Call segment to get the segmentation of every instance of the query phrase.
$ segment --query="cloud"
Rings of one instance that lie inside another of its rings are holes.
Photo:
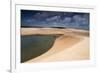
[[[54,17],[47,18],[46,21],[50,22],[54,22],[55,20],[55,22],[60,20],[60,16],[52,16]]]
[[[37,26],[35,25],[40,26],[55,27],[70,27],[75,28],[73,27],[78,28],[83,28],[81,27],[85,28],[88,28],[89,27],[88,23],[89,25],[89,14],[85,13],[84,14],[82,13],[83,14],[79,13],[68,13],[64,12],[66,13],[54,12],[40,11],[37,12],[33,14],[34,15],[29,17],[28,15],[26,19],[25,17],[22,22],[26,24],[24,25],[31,26]]]
[[[71,17],[65,17],[63,21],[62,19],[62,23],[70,23],[72,19]]]
[[[82,16],[78,15],[74,15],[72,19],[73,19],[73,24],[74,22],[76,26],[85,25],[89,24],[89,20],[88,16],[84,15]]]

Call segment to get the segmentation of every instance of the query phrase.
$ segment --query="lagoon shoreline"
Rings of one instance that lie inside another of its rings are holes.
[[[40,35],[44,35],[55,34],[59,34],[63,35],[59,37],[55,40],[53,46],[49,49],[51,50],[49,50],[43,54],[35,58],[33,58],[23,63],[30,63],[43,62],[62,61],[67,61],[71,60],[69,61],[78,60],[88,60],[89,58],[89,53],[90,55],[89,50],[90,50],[89,43],[89,32],[88,30],[74,29],[69,28],[67,29],[51,28],[21,28],[21,33],[22,37],[24,35],[37,35],[35,34]]]

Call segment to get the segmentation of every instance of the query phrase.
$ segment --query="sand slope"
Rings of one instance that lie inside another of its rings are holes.
[[[28,28],[23,29],[25,28],[23,28],[21,33],[22,35],[37,34],[63,34],[63,35],[57,38],[54,43],[51,49],[45,53],[40,56],[30,60],[25,63],[29,63],[40,62],[57,61],[61,61],[74,60],[82,60],[89,59],[89,32],[84,30],[70,29],[58,29],[42,28],[38,29],[40,28],[33,28],[35,29],[31,28],[26,29]]]

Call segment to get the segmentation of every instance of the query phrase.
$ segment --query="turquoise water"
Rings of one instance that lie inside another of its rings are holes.
[[[21,61],[22,63],[31,59],[39,56],[48,51],[52,46],[56,38],[60,36],[59,34],[52,34],[48,35],[27,35],[21,36]]]

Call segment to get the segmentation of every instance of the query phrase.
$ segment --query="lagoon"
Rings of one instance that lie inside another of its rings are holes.
[[[25,62],[29,60],[37,57],[43,54],[49,50],[50,50],[50,49],[53,45],[53,44],[57,37],[62,36],[59,34],[48,34],[50,35],[46,34],[48,35],[44,34],[45,35],[39,34],[36,34],[32,35],[21,35],[21,63]]]

